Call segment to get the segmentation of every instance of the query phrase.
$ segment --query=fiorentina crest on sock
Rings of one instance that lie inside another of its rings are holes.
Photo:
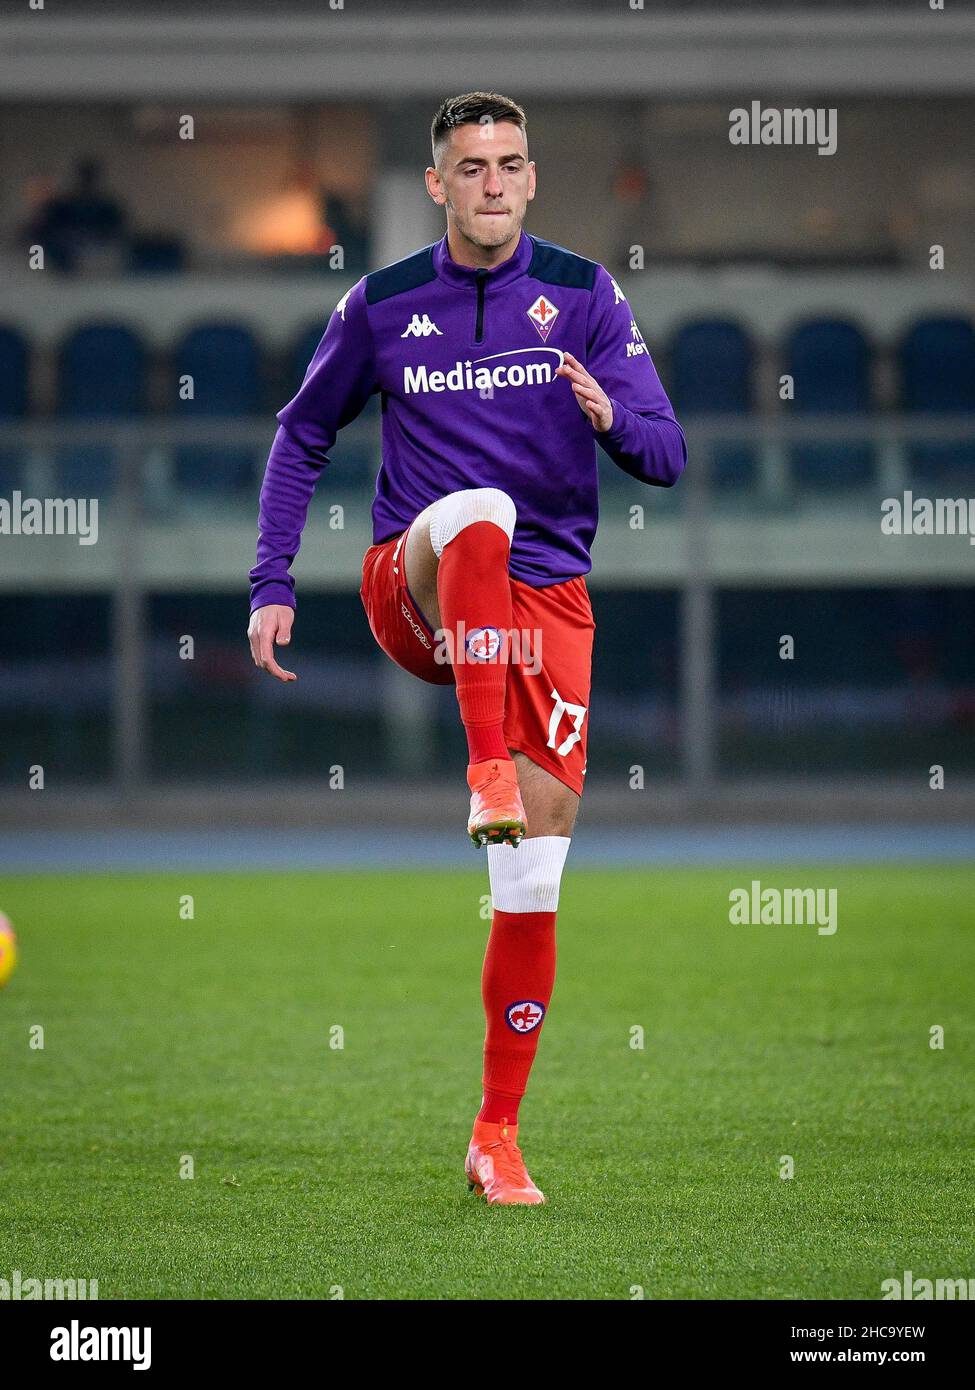
[[[505,1011],[506,1022],[513,1031],[524,1034],[535,1030],[541,1023],[545,1014],[545,1006],[538,1001],[524,1000],[510,1004]]]
[[[470,656],[480,661],[490,661],[497,655],[501,647],[502,639],[500,631],[492,627],[482,627],[470,631],[466,638],[466,649]]]

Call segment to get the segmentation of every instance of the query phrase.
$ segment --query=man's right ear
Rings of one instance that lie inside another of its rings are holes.
[[[437,205],[444,205],[446,201],[446,196],[443,192],[435,193],[432,186],[433,180],[436,176],[436,171],[434,167],[429,167],[425,172],[425,181],[428,192]]]

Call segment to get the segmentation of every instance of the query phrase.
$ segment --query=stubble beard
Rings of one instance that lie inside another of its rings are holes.
[[[512,215],[508,224],[493,229],[489,226],[482,229],[478,227],[476,215],[472,213],[467,218],[459,216],[456,207],[448,200],[446,206],[452,213],[458,230],[468,242],[482,249],[493,249],[517,240],[520,235],[522,219]]]

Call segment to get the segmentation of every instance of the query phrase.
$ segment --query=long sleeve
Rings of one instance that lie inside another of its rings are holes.
[[[640,331],[627,302],[608,273],[601,265],[597,271],[589,317],[587,369],[610,398],[613,408],[613,423],[608,431],[595,433],[595,439],[618,467],[640,481],[657,486],[672,486],[682,474],[687,458],[684,435],[657,374]]]
[[[376,386],[371,336],[366,314],[364,278],[339,302],[310,363],[298,394],[276,415],[279,425],[270,451],[260,495],[257,564],[251,571],[251,611],[273,603],[295,607],[294,580],[289,571],[299,549],[311,497],[339,430],[359,415]]]

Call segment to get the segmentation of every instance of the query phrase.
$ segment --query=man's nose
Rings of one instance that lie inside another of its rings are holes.
[[[488,170],[485,176],[484,193],[486,197],[495,198],[500,198],[503,194],[503,185],[499,173],[495,171]]]

